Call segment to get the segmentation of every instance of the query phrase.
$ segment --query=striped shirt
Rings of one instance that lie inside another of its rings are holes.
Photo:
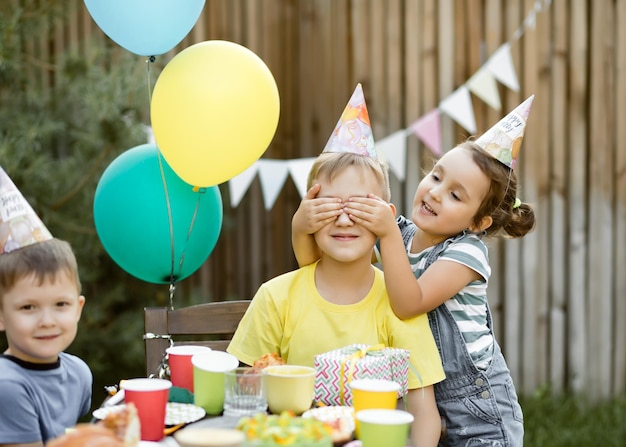
[[[488,367],[493,355],[494,338],[487,322],[487,284],[491,271],[488,261],[488,251],[486,246],[477,234],[467,233],[446,247],[437,260],[446,260],[460,263],[477,272],[482,277],[468,284],[444,304],[448,308],[457,324],[465,342],[468,351],[477,368],[484,369]],[[416,278],[419,278],[424,271],[427,258],[429,254],[435,247],[430,247],[417,254],[410,253],[412,238],[407,242],[407,250],[411,266]]]

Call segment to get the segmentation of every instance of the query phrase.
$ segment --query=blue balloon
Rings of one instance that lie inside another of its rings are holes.
[[[97,233],[106,251],[117,264],[128,273],[144,281],[159,284],[171,284],[187,277],[196,271],[206,260],[216,244],[222,226],[223,214],[222,200],[218,186],[196,188],[182,181],[168,165],[154,144],[144,144],[128,150],[120,155],[106,168],[97,185],[94,201],[94,220]]]
[[[84,0],[87,9],[93,19],[103,32],[119,45],[136,54],[143,56],[154,56],[166,53],[180,43],[197,22],[206,0]]]

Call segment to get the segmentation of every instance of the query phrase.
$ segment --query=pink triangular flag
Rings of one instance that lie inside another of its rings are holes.
[[[442,154],[440,117],[439,110],[435,108],[415,121],[410,127],[413,132],[432,152],[435,156],[440,157]]]

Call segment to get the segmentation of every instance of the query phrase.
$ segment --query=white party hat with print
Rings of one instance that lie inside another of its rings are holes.
[[[527,121],[534,98],[534,95],[532,95],[477,139],[476,138],[475,143],[482,147],[485,151],[509,168],[514,169],[522,142]]]
[[[53,238],[50,232],[4,170],[0,166],[0,254],[4,254],[26,246]]]

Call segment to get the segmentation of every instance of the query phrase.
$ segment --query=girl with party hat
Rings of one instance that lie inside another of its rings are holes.
[[[316,188],[309,190],[293,220],[294,247],[298,261],[303,265],[315,259],[316,253],[301,242],[312,227],[338,213],[348,213],[351,219],[376,234],[389,297],[394,312],[403,320],[427,313],[443,363],[447,379],[434,385],[439,411],[446,424],[446,436],[440,440],[439,446],[492,445],[517,447],[523,445],[523,416],[509,370],[495,337],[487,297],[487,285],[491,272],[484,237],[495,236],[522,237],[534,228],[535,218],[533,208],[517,198],[517,180],[514,168],[533,99],[532,95],[477,140],[464,142],[442,156],[417,187],[410,220],[401,216],[396,220],[388,204],[378,197],[354,198],[343,204],[316,197]]]

